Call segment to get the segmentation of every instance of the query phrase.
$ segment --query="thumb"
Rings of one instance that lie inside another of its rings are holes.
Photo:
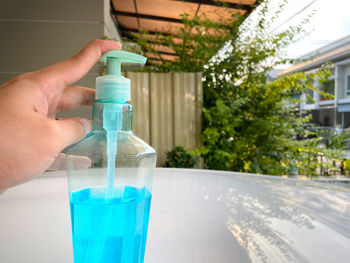
[[[60,142],[62,149],[72,144],[76,143],[83,138],[84,138],[84,136],[90,132],[91,128],[90,122],[86,119],[82,118],[67,118],[65,119],[61,119],[56,121],[58,128],[60,136]]]

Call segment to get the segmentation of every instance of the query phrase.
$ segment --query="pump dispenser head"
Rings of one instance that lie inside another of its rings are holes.
[[[120,51],[112,50],[114,51],[109,51],[103,54],[100,61],[107,63],[107,74],[96,79],[96,99],[100,101],[107,102],[115,102],[124,103],[130,101],[131,95],[130,80],[122,76],[121,75],[121,63],[138,63],[145,64],[147,59],[143,56],[128,52],[124,51]]]

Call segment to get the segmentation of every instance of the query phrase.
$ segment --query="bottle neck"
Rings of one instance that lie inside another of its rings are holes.
[[[131,105],[126,103],[119,103],[98,101],[93,104],[93,111],[92,130],[106,130],[106,128],[111,129],[126,131],[131,131],[132,129],[133,113]],[[114,128],[108,128],[112,126]]]

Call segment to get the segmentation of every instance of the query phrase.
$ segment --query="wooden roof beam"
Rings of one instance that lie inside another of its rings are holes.
[[[208,5],[218,7],[221,2],[222,6],[227,7],[233,9],[250,11],[253,7],[252,4],[246,3],[232,3],[229,1],[224,1],[217,0],[219,1],[209,0],[185,0],[185,2],[191,3],[195,3],[203,5]],[[183,0],[172,0],[175,1],[182,1],[183,3]]]
[[[168,22],[182,23],[184,22],[180,19],[178,19],[167,17],[156,16],[143,14],[139,13],[135,13],[119,11],[114,10],[113,13],[113,14],[117,16],[119,15],[123,16],[127,16],[131,17],[148,19],[161,21]]]

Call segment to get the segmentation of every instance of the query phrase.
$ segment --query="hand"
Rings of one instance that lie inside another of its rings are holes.
[[[115,49],[120,49],[122,45],[118,42],[101,40],[94,40],[78,53],[69,59],[40,70],[20,75],[0,86],[0,193],[8,188],[27,181],[41,174],[51,166],[64,148],[82,139],[91,129],[89,122],[85,119],[79,118],[71,118],[55,120],[56,112],[73,109],[81,105],[91,106],[95,99],[95,91],[86,87],[70,85],[83,77],[98,60],[104,52]]]

